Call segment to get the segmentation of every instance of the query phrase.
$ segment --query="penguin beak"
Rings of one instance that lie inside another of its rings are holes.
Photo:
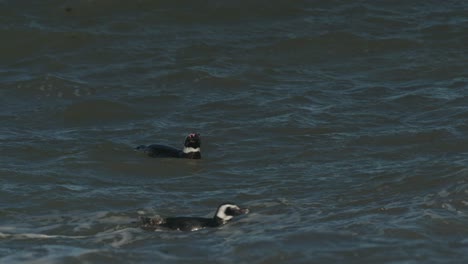
[[[232,215],[236,216],[240,215],[247,214],[249,213],[249,209],[245,208],[241,208],[237,209],[233,209],[232,211]]]

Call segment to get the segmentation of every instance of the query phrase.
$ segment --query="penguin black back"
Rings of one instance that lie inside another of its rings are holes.
[[[200,135],[196,133],[192,133],[187,136],[185,140],[183,149],[179,149],[169,146],[157,144],[153,144],[148,146],[144,145],[140,145],[135,149],[142,151],[151,157],[160,158],[178,158],[197,159],[201,159],[201,153],[200,149],[201,143]]]
[[[184,231],[193,231],[209,227],[218,227],[227,223],[235,216],[249,213],[248,209],[243,209],[236,205],[232,203],[222,203],[218,208],[213,218],[191,217],[180,217],[158,218],[141,218],[141,228],[149,230],[156,230],[162,228]]]

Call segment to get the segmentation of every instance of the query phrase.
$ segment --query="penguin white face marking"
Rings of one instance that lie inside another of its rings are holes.
[[[183,150],[183,152],[187,154],[189,153],[196,152],[200,152],[200,148],[184,147]]]
[[[225,221],[227,221],[233,218],[233,216],[231,215],[227,215],[226,212],[227,209],[240,210],[241,210],[237,205],[229,204],[225,204],[220,206],[216,214],[217,217]]]

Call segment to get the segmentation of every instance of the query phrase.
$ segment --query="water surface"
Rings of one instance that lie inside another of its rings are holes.
[[[461,263],[468,260],[467,138],[468,52],[468,4],[462,1],[203,1],[195,3],[180,1],[44,1],[0,1],[0,156],[0,263],[57,263],[199,263],[203,262],[230,263]],[[230,200],[250,209],[251,213],[221,228],[190,232],[145,232],[132,223],[141,215],[189,215],[210,217],[219,203]],[[203,160],[152,159],[132,150],[136,145],[155,143],[181,146],[186,135],[194,130],[202,135]]]

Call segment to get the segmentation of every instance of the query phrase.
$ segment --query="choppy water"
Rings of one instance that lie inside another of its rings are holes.
[[[0,8],[0,262],[61,263],[381,263],[465,263],[468,259],[468,100],[468,3],[464,1],[177,1],[108,1],[104,0],[46,1],[2,1]],[[140,214],[211,216],[219,202],[232,201],[250,209],[251,213],[221,228],[188,233],[142,231],[132,224]],[[203,160],[150,159],[132,150],[138,144],[161,143],[180,147],[187,132],[201,132]]]

